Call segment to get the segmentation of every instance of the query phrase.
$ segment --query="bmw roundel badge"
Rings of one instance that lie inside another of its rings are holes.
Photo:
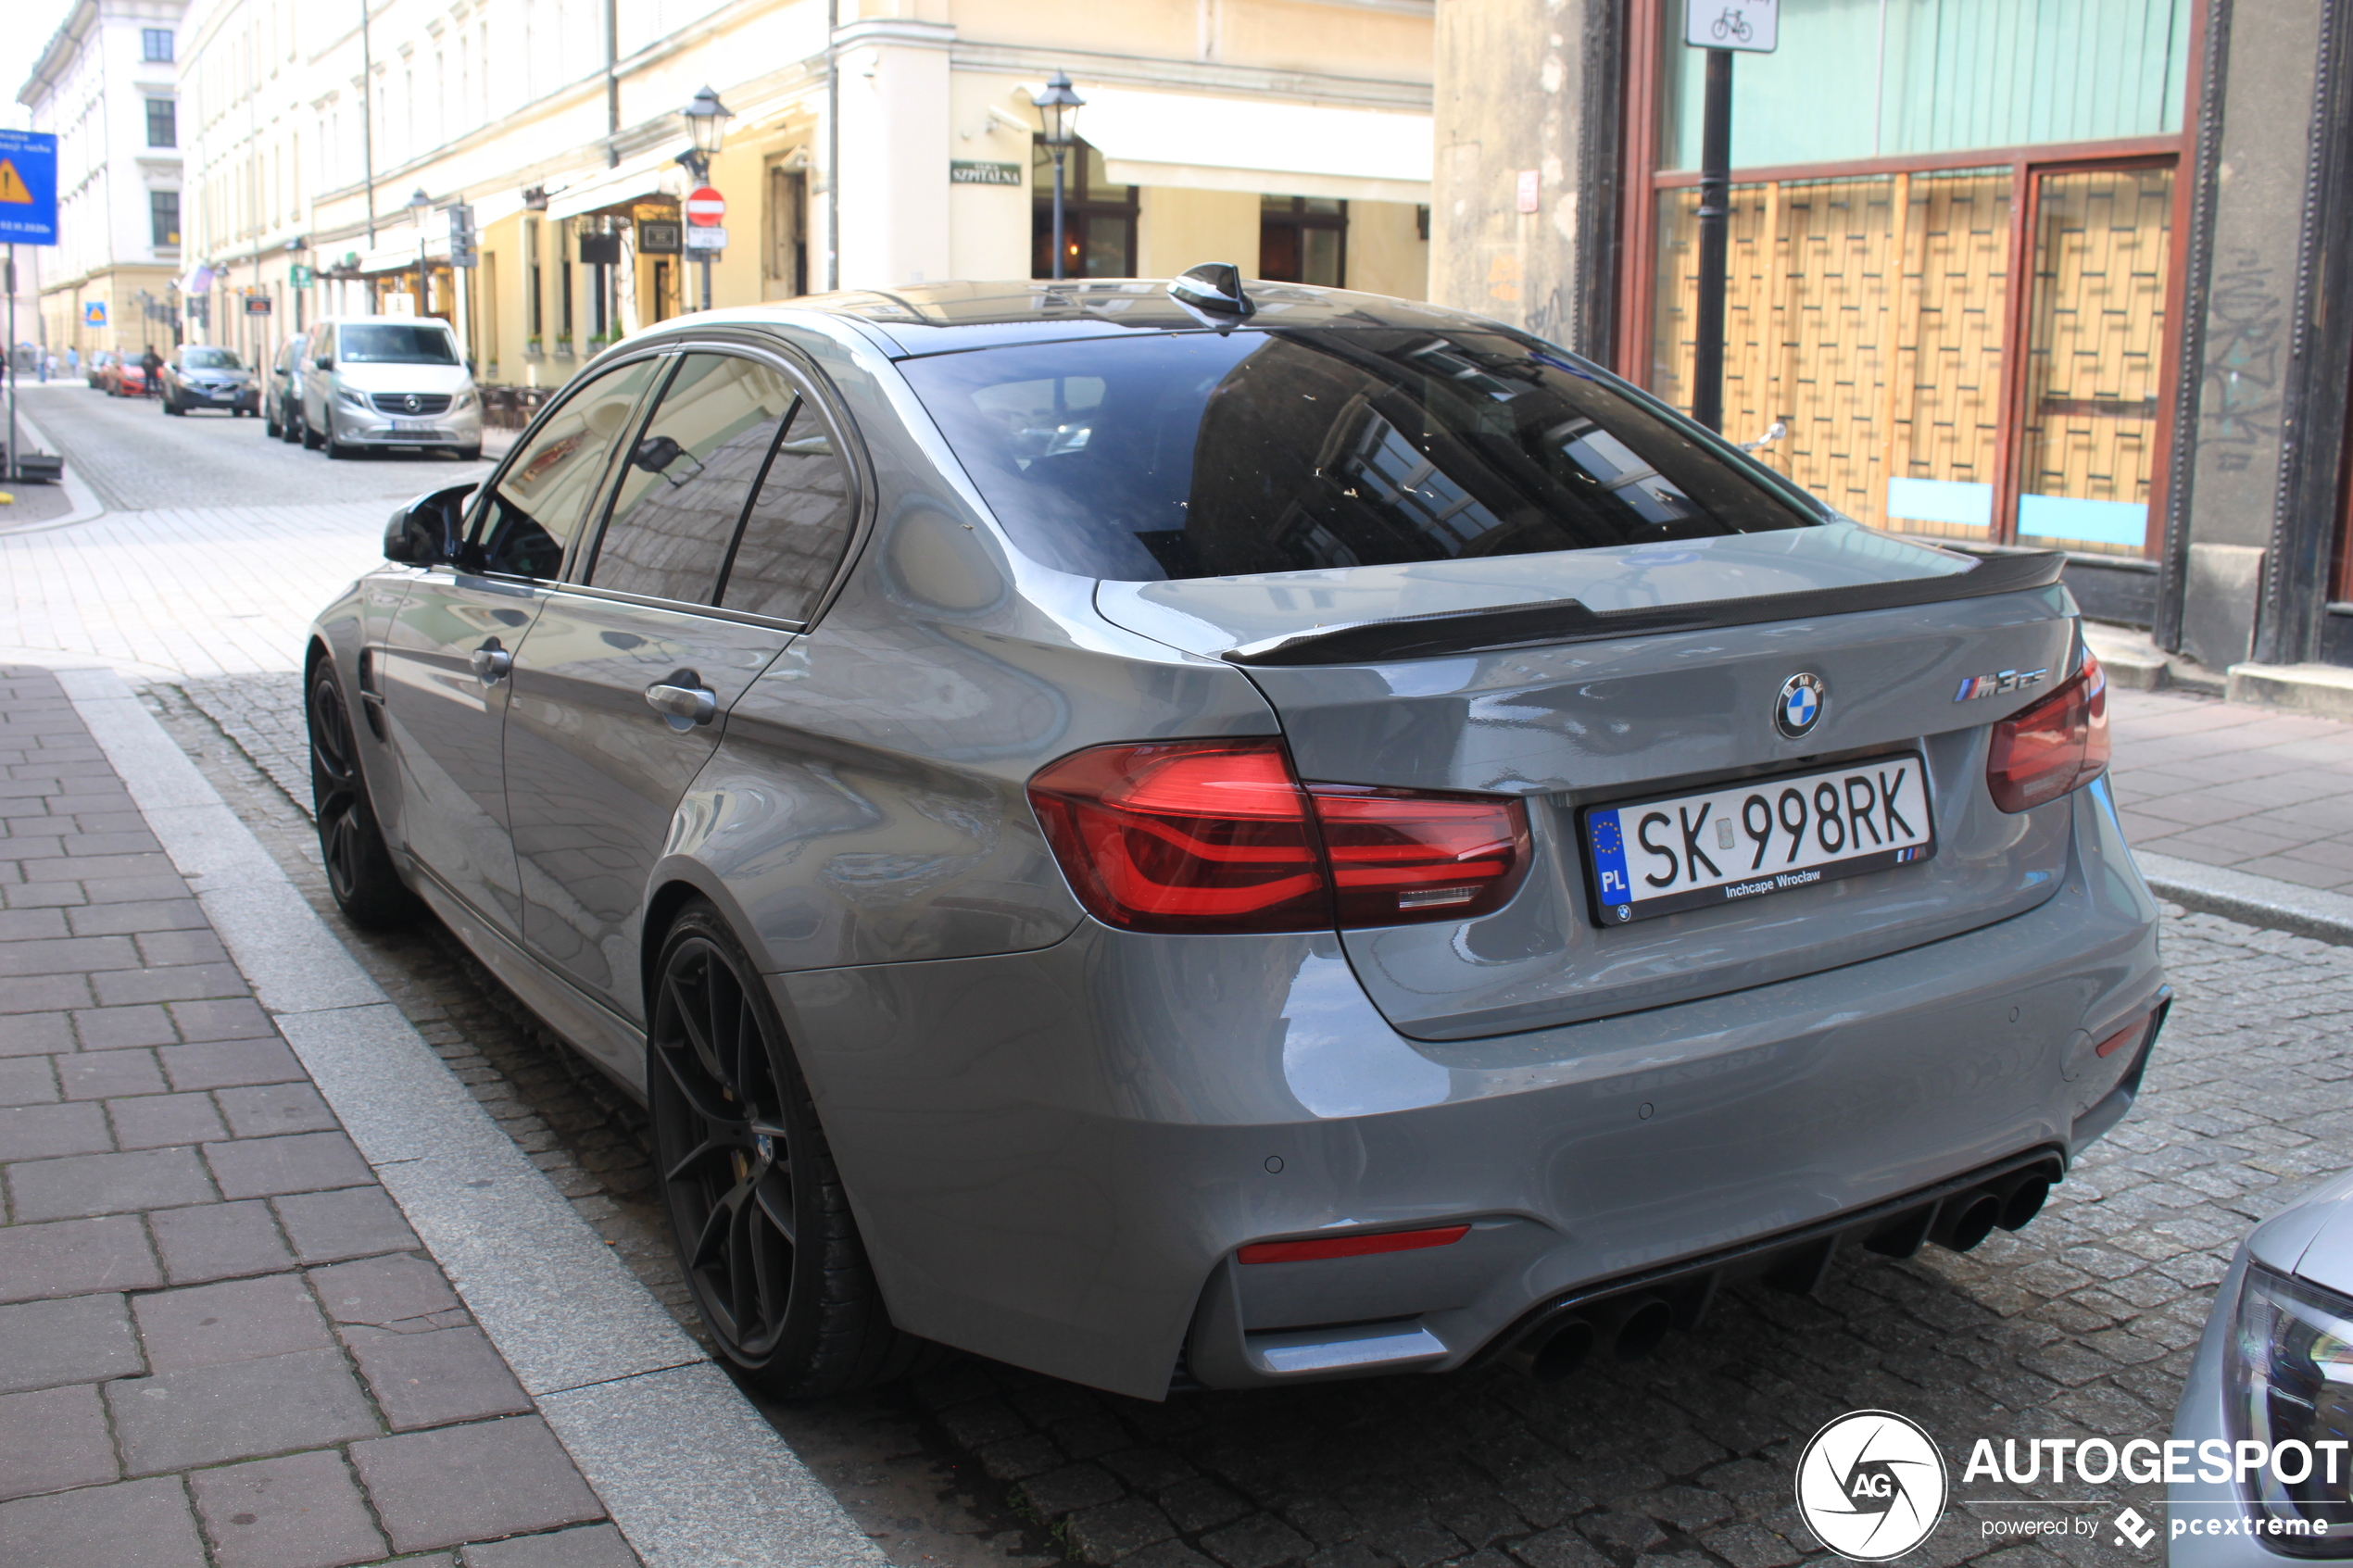
[[[1786,737],[1795,739],[1806,736],[1819,721],[1827,702],[1827,689],[1820,677],[1811,672],[1800,672],[1788,678],[1780,688],[1774,714],[1776,728]]]

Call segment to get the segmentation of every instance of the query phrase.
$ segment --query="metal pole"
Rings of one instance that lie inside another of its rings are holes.
[[[1064,169],[1065,148],[1056,145],[1052,150],[1054,175],[1052,207],[1052,238],[1051,278],[1055,281],[1064,280]]]
[[[372,104],[373,83],[369,7],[372,0],[360,0],[361,10],[362,75],[360,111],[363,148],[363,171],[366,203],[366,224],[369,246],[372,251],[377,242],[372,139]]]
[[[7,395],[6,477],[13,482],[18,476],[18,422],[17,419],[16,310],[17,285],[16,246],[12,242],[7,247],[5,269],[7,295],[7,336],[6,361]]]
[[[1706,52],[1698,230],[1698,269],[1692,413],[1694,420],[1713,431],[1722,432],[1722,393],[1730,202],[1730,148],[1733,54],[1730,50],[1711,49]]]

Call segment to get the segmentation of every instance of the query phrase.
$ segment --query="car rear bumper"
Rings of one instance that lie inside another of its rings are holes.
[[[1556,1028],[1441,1044],[1405,1039],[1370,1005],[1333,936],[1147,938],[1089,923],[1036,953],[783,974],[774,983],[894,1315],[910,1331],[1060,1375],[1146,1398],[1164,1393],[1189,1336],[1194,1374],[1222,1385],[1462,1366],[1588,1287],[1788,1236],[2028,1156],[2064,1162],[2129,1106],[2143,1055],[2091,1056],[2088,1043],[2160,998],[2155,905],[2131,861],[2103,783],[2079,795],[2069,873],[2047,903],[1999,923],[1898,954],[1743,992]],[[1471,1225],[1453,1245],[1367,1257],[1243,1266],[1241,1245],[1347,1228]],[[1394,1329],[1369,1357],[1269,1354],[1315,1341],[1317,1325],[1369,1323]]]

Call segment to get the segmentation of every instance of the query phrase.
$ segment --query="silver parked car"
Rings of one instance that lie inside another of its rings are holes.
[[[2053,556],[1969,558],[1869,532],[1596,366],[1481,318],[1364,295],[1251,282],[1215,267],[1161,282],[951,284],[683,317],[617,345],[545,410],[479,494],[444,490],[395,515],[381,568],[319,618],[308,659],[319,822],[337,898],[357,920],[394,920],[418,897],[557,1029],[648,1102],[681,1261],[718,1344],[789,1392],[837,1390],[890,1374],[928,1339],[1135,1396],[1507,1361],[1552,1376],[1593,1349],[1637,1353],[1744,1278],[1810,1290],[1842,1244],[1899,1255],[2026,1223],[2074,1156],[2128,1110],[2166,1006],[2151,902],[2108,793],[2105,687]]]
[[[2281,1559],[2353,1557],[2353,1173],[2339,1176],[2255,1228],[2242,1245],[2221,1286],[2177,1410],[2172,1437],[2189,1448],[2177,1450],[2181,1478],[2168,1486],[2169,1562],[2177,1568],[2260,1568]]]
[[[463,460],[480,458],[484,414],[479,395],[454,331],[437,318],[355,317],[324,319],[310,328],[299,372],[299,406],[294,416],[302,443],[340,459],[366,449],[436,447],[449,450]]]

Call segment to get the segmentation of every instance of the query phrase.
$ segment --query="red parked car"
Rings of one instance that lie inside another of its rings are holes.
[[[147,390],[145,370],[137,358],[109,351],[102,351],[93,356],[90,383],[112,396],[144,396]]]

